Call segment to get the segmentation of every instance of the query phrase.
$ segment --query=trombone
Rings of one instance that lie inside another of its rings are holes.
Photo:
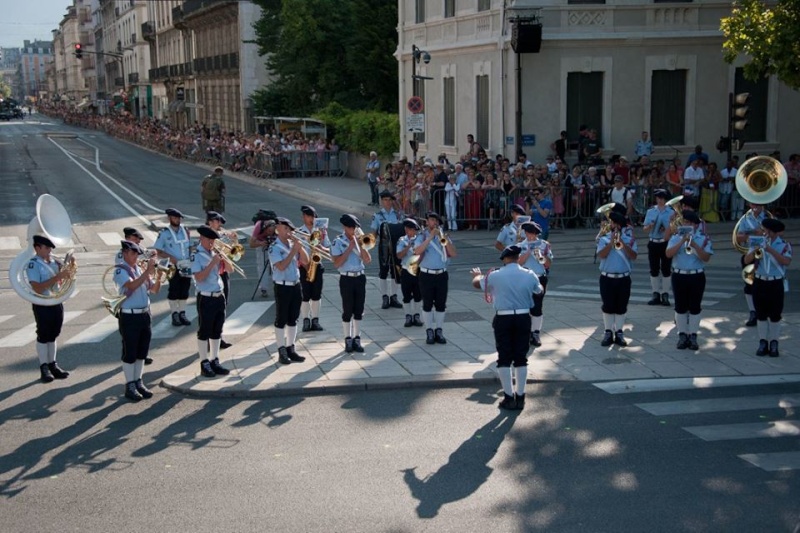
[[[223,242],[219,239],[215,239],[212,250],[217,253],[225,264],[231,266],[232,269],[245,279],[247,277],[243,269],[236,264],[236,261],[242,257],[243,251],[243,247],[237,243],[233,245]],[[240,254],[238,248],[242,249]]]
[[[359,246],[363,249],[368,251],[375,247],[376,243],[376,237],[374,233],[365,234],[361,228],[356,228],[354,234],[357,240]]]

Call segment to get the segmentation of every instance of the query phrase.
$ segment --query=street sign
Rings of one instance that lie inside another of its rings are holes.
[[[406,131],[413,133],[425,133],[425,117],[424,113],[419,113],[417,114],[411,114],[406,116]]]
[[[513,136],[506,136],[505,139],[505,144],[508,145],[513,145],[515,137]]]
[[[422,99],[418,96],[413,96],[408,99],[407,105],[407,109],[413,114],[419,114],[423,112],[424,108],[424,104]]]
[[[522,137],[522,146],[535,146],[536,144],[536,138],[535,134],[523,134]]]

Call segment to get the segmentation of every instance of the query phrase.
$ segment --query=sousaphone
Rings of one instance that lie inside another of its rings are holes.
[[[788,184],[788,175],[784,166],[776,159],[766,156],[758,156],[746,160],[738,170],[735,178],[736,190],[745,201],[755,204],[765,205],[775,201],[783,194]],[[737,241],[740,225],[745,218],[752,213],[750,209],[737,221],[732,233],[732,243],[735,249],[743,254],[748,252],[748,248]],[[770,218],[774,217],[767,210],[766,215]]]

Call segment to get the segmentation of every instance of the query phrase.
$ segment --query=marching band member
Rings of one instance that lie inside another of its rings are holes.
[[[390,264],[381,264],[379,271],[379,283],[382,296],[382,309],[395,308],[403,308],[397,298],[398,282],[396,278],[397,274]],[[371,230],[379,240],[383,238],[380,230],[383,223],[400,223],[400,217],[393,207],[395,197],[390,191],[384,191],[379,194],[382,207],[373,217],[371,223]],[[390,298],[389,291],[389,277],[391,275],[392,290]]]
[[[309,257],[302,242],[296,239],[290,240],[291,233],[295,228],[289,219],[278,217],[275,230],[277,238],[269,249],[269,260],[272,267],[276,308],[274,324],[280,364],[287,364],[305,361],[305,357],[298,355],[295,349],[295,343],[297,331],[297,320],[300,315],[302,297],[300,263],[308,264]]]
[[[520,410],[524,407],[527,376],[527,357],[529,348],[528,343],[531,319],[530,310],[533,306],[533,295],[541,294],[544,290],[536,275],[530,270],[518,264],[521,249],[518,245],[511,245],[503,250],[500,256],[504,266],[483,276],[479,268],[472,269],[473,285],[485,292],[487,301],[491,303],[496,311],[492,324],[498,354],[497,367],[505,398],[499,403],[499,409]],[[512,381],[512,362],[516,381],[516,389]]]
[[[675,302],[674,309],[679,339],[676,347],[681,350],[688,348],[695,351],[699,349],[697,338],[701,317],[701,305],[706,283],[704,267],[713,254],[711,239],[699,230],[701,222],[697,212],[684,210],[682,216],[687,225],[687,229],[682,235],[679,231],[671,237],[668,243],[666,254],[672,261],[672,285]]]
[[[420,292],[422,296],[424,321],[426,328],[426,344],[432,344],[436,343],[445,344],[446,340],[443,333],[449,279],[447,269],[451,257],[456,256],[456,250],[454,244],[443,232],[441,228],[443,221],[439,214],[431,211],[427,213],[426,220],[427,229],[416,236],[414,254],[422,256],[419,266],[419,282]]]
[[[219,357],[221,336],[226,314],[226,301],[220,276],[220,265],[223,261],[220,254],[213,252],[214,247],[213,240],[220,238],[219,233],[204,224],[197,229],[200,236],[200,243],[191,260],[191,271],[194,276],[197,292],[198,329],[197,336],[198,353],[200,357],[201,375],[205,377],[213,377],[217,375],[227,375],[231,372],[220,364]],[[229,273],[233,270],[232,265],[225,263],[225,270]]]
[[[261,297],[266,298],[269,296],[268,289],[271,277],[268,258],[268,248],[274,242],[276,221],[271,218],[256,220],[249,242],[249,246],[255,250],[257,275],[259,276],[259,286]]]
[[[762,223],[766,218],[766,213],[763,205],[757,204],[750,202],[748,204],[750,209],[739,225],[736,237],[737,242],[741,245],[747,245],[749,236],[759,234]],[[749,312],[749,317],[746,326],[751,327],[757,324],[756,310],[753,299],[753,286],[748,284],[744,284],[744,293]]]
[[[519,259],[519,264],[533,271],[537,276],[542,287],[542,292],[533,295],[533,305],[530,310],[531,318],[530,344],[535,347],[541,347],[540,333],[543,322],[543,301],[546,291],[549,270],[551,266],[553,256],[549,241],[539,239],[543,228],[538,224],[533,222],[523,223],[521,228],[525,233],[526,239],[519,244],[521,251]]]
[[[143,369],[148,356],[151,339],[150,293],[156,294],[160,289],[160,283],[152,281],[151,277],[155,270],[156,258],[149,258],[146,269],[141,269],[137,264],[139,257],[145,251],[134,241],[122,240],[120,252],[122,260],[116,263],[113,279],[119,294],[127,295],[120,305],[120,313],[118,317],[119,329],[122,340],[122,368],[126,384],[124,396],[134,402],[150,398],[154,395],[143,383]]]
[[[317,266],[314,280],[308,281],[308,270],[306,266],[300,264],[300,281],[302,289],[302,303],[300,309],[300,314],[303,318],[302,331],[323,331],[323,327],[319,323],[319,316],[323,286],[324,268],[321,263]],[[317,227],[317,213],[313,206],[305,205],[301,207],[303,219],[303,224],[298,231],[309,236],[318,229],[321,235],[319,246],[327,251],[331,244],[327,232],[327,227]],[[310,260],[312,252],[310,245],[303,242]]]
[[[124,240],[140,245],[144,238],[142,234],[136,229],[132,227],[123,227]],[[121,249],[115,256],[115,264],[119,264],[123,262],[123,250]]]
[[[623,333],[624,322],[631,291],[631,262],[638,257],[638,247],[634,237],[626,230],[628,218],[613,209],[609,216],[612,230],[598,239],[597,248],[597,257],[601,258],[599,285],[602,302],[603,321],[605,331],[601,346],[606,347],[614,343],[623,347],[628,345]]]
[[[356,229],[361,227],[356,215],[346,214],[339,219],[344,229],[344,233],[336,238],[331,246],[331,255],[334,265],[340,272],[339,286],[342,299],[342,320],[345,339],[345,349],[346,353],[357,352],[364,352],[361,342],[360,331],[360,323],[363,317],[366,294],[366,277],[364,273],[365,265],[371,262],[370,252],[360,246],[356,234]]]
[[[671,218],[674,210],[665,204],[670,195],[666,190],[659,189],[654,192],[656,204],[647,210],[642,229],[648,233],[649,241],[647,246],[651,286],[654,295],[647,305],[660,305],[669,306],[669,292],[671,284],[670,276],[671,272],[671,260],[665,254],[667,243],[665,233],[670,224]]]
[[[189,230],[181,224],[182,213],[175,208],[169,208],[164,212],[168,217],[169,225],[160,232],[154,245],[160,258],[169,258],[170,262],[175,265],[178,273],[169,280],[168,298],[172,319],[172,326],[192,325],[186,316],[185,311],[191,285],[190,240]]]
[[[744,258],[745,264],[755,264],[752,295],[756,311],[759,346],[756,352],[757,356],[779,357],[778,345],[781,329],[781,323],[785,292],[788,292],[788,281],[786,277],[786,269],[792,261],[792,249],[790,244],[784,240],[781,234],[785,228],[784,223],[776,219],[765,218],[761,223],[766,239],[764,246],[750,246]],[[757,248],[761,248],[761,259],[755,257]]]
[[[206,218],[206,225],[221,235],[221,239],[225,234],[232,244],[238,242],[238,237],[235,232],[226,232],[222,226],[227,223],[225,217],[221,214],[215,211],[208,211]],[[230,303],[229,295],[230,285],[230,276],[226,269],[224,264],[220,264],[220,278],[223,284],[223,291],[226,302],[226,309]],[[220,349],[226,349],[233,345],[220,338]]]
[[[56,362],[57,350],[56,338],[60,335],[64,316],[64,309],[63,304],[48,306],[32,304],[36,327],[36,349],[40,366],[41,382],[49,383],[56,379],[66,379],[70,373],[62,369]],[[39,235],[33,235],[33,247],[35,254],[28,263],[27,270],[27,277],[33,291],[42,296],[50,296],[52,290],[60,283],[69,278],[69,272],[55,258],[51,257],[51,253],[55,246],[49,238]]]
[[[418,275],[413,275],[405,268],[403,268],[400,275],[402,295],[403,295],[403,306],[405,310],[405,327],[418,326],[420,327],[424,325],[420,318],[419,309],[419,305],[422,299],[419,286]],[[409,254],[414,255],[414,245],[420,226],[414,219],[406,218],[403,222],[405,235],[399,238],[396,247],[396,255],[401,262],[406,261]]]
[[[495,244],[495,248],[499,251],[503,251],[506,247],[517,243],[521,234],[521,230],[517,224],[517,218],[521,215],[525,215],[525,211],[524,208],[514,203],[511,207],[511,221],[502,227],[497,237]]]

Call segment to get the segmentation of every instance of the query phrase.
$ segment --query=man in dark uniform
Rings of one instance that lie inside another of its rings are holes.
[[[146,269],[141,269],[136,262],[144,251],[139,245],[131,241],[122,240],[121,246],[122,261],[115,264],[114,281],[119,294],[127,296],[120,305],[119,330],[122,340],[122,365],[125,378],[125,397],[135,402],[152,397],[153,393],[143,384],[143,367],[149,352],[151,337],[151,318],[149,293],[157,293],[161,283],[152,281],[151,277],[155,270],[155,258],[149,259]]]
[[[220,265],[223,261],[220,255],[214,251],[213,241],[219,238],[219,234],[208,226],[202,225],[197,230],[200,236],[200,244],[191,259],[191,271],[195,279],[197,294],[198,328],[197,337],[198,352],[201,360],[201,376],[206,377],[213,377],[217,375],[228,375],[230,371],[221,365],[219,360],[220,342],[226,314],[226,302],[220,277]],[[229,273],[233,270],[231,265],[225,263],[225,268]]]
[[[183,214],[175,208],[167,208],[164,213],[168,216],[169,225],[160,232],[154,246],[160,258],[167,258],[177,268],[177,274],[169,280],[168,300],[171,313],[173,326],[187,326],[192,324],[185,315],[185,310],[191,285],[190,236],[189,230],[182,225]]]
[[[484,291],[487,303],[491,303],[496,311],[492,324],[498,356],[497,367],[505,398],[498,404],[501,409],[520,410],[524,408],[531,319],[530,310],[533,306],[533,294],[542,294],[543,288],[537,276],[530,270],[518,264],[521,248],[516,245],[510,245],[502,251],[500,257],[504,265],[501,269],[491,270],[483,277],[480,268],[472,268],[473,285]],[[516,381],[516,389],[512,380],[512,362]]]
[[[203,202],[203,210],[207,212],[210,211],[215,211],[223,214],[225,210],[225,192],[226,188],[223,176],[224,170],[221,166],[216,166],[212,174],[207,175],[203,180],[201,186],[201,195]]]
[[[226,222],[225,216],[215,211],[208,211],[207,216],[206,225],[215,231],[220,234],[221,238],[226,238],[226,233],[223,226]],[[226,308],[230,306],[230,301],[229,297],[230,289],[230,275],[226,270],[224,265],[220,265],[220,278],[223,284],[223,291],[226,303]],[[227,232],[227,238],[230,243],[238,243],[238,238],[235,232]],[[233,345],[221,338],[220,345],[220,349],[226,349]]]
[[[56,363],[57,347],[56,339],[60,334],[63,323],[64,313],[63,303],[50,306],[31,304],[36,324],[36,348],[40,366],[41,382],[49,383],[56,379],[66,379],[70,373],[64,370]],[[55,289],[61,283],[69,278],[69,271],[51,257],[51,253],[55,246],[49,238],[39,235],[33,235],[33,247],[36,255],[29,261],[27,269],[27,277],[33,291],[42,296],[50,296],[51,290]]]

